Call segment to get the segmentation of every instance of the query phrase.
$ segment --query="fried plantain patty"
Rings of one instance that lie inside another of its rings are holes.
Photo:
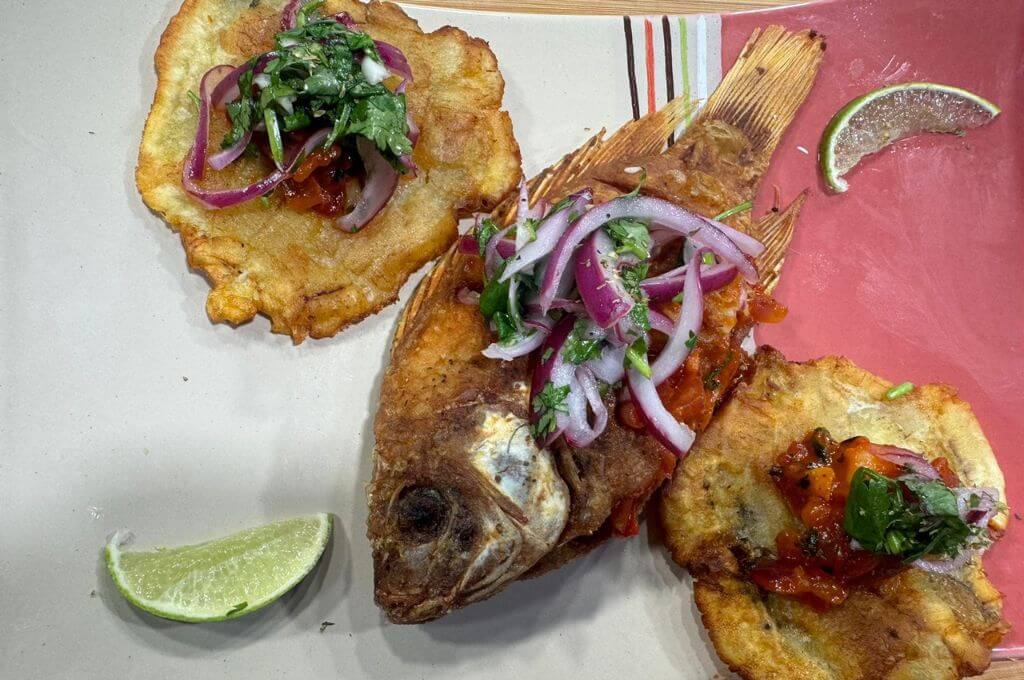
[[[408,109],[422,132],[413,156],[420,170],[416,177],[404,176],[386,207],[358,233],[348,235],[335,227],[332,218],[285,207],[275,195],[268,206],[257,200],[222,210],[207,210],[189,196],[181,185],[181,168],[196,131],[196,110],[186,93],[196,89],[203,73],[216,64],[239,64],[255,54],[272,48],[284,0],[264,0],[258,3],[235,0],[187,0],[164,32],[155,58],[159,84],[141,143],[136,179],[145,202],[180,233],[190,266],[203,270],[213,285],[206,306],[211,320],[244,324],[260,312],[270,318],[273,331],[290,334],[294,341],[329,336],[392,303],[409,275],[442,253],[456,238],[458,217],[490,208],[519,181],[520,156],[508,114],[500,109],[505,85],[489,45],[451,26],[426,34],[396,5],[390,3],[329,0],[321,11],[326,15],[346,10],[371,36],[395,44],[406,54],[416,81],[407,90]],[[243,186],[271,172],[268,160],[245,157],[207,179],[207,186]],[[216,112],[211,121],[211,147],[216,149],[227,123]]]
[[[1001,598],[976,559],[954,575],[939,575],[912,568],[857,588],[845,603],[823,614],[798,601],[759,590],[745,575],[760,559],[773,556],[777,533],[800,527],[768,473],[778,454],[815,427],[825,427],[838,441],[861,434],[875,443],[893,445],[924,453],[929,459],[944,456],[966,485],[996,487],[1005,498],[1003,476],[971,408],[945,385],[926,385],[897,400],[885,400],[884,393],[893,385],[836,356],[801,364],[791,363],[772,348],[761,348],[755,358],[755,368],[747,384],[740,385],[697,442],[665,490],[660,507],[668,546],[675,560],[694,575],[696,603],[719,655],[733,670],[748,679],[956,678],[980,673],[989,665],[990,651],[1009,627],[1002,618]],[[1005,511],[994,522],[1005,527]]]

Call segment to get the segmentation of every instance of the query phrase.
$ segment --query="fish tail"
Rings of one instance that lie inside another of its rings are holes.
[[[779,26],[770,26],[755,31],[748,40],[739,57],[707,102],[691,129],[697,129],[715,121],[727,123],[741,130],[750,141],[757,165],[765,168],[781,137],[810,91],[826,46],[824,37],[812,30],[790,32]]]

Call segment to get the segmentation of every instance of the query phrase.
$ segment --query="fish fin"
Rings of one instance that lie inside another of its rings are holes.
[[[791,240],[793,236],[795,223],[808,195],[806,188],[784,209],[779,208],[778,201],[771,211],[751,225],[750,234],[765,245],[765,249],[755,260],[761,278],[761,282],[766,291],[771,293],[778,284],[781,270]]]
[[[623,125],[605,140],[606,129],[602,129],[577,149],[564,156],[561,160],[541,171],[527,182],[532,205],[542,199],[552,200],[562,198],[575,186],[578,179],[585,176],[595,167],[628,156],[642,156],[659,153],[666,147],[667,140],[694,112],[697,103],[681,98],[676,98],[658,110]],[[514,219],[518,193],[514,192],[502,200],[491,216],[500,224],[507,225]]]
[[[391,356],[393,356],[408,331],[414,325],[416,316],[427,306],[429,301],[441,288],[450,286],[450,278],[447,274],[453,267],[462,266],[457,260],[464,257],[458,250],[458,240],[455,242],[417,286],[411,299],[402,311],[397,322],[395,333],[391,347]]]
[[[708,100],[691,129],[716,121],[725,122],[743,131],[752,144],[756,162],[765,168],[782,135],[808,94],[815,79],[826,46],[824,37],[811,29],[792,33],[779,26],[770,26],[754,31],[737,60]]]

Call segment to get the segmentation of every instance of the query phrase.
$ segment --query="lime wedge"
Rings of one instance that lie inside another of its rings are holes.
[[[838,111],[825,128],[819,149],[819,165],[830,188],[837,192],[844,192],[849,187],[843,176],[865,156],[878,151],[895,141],[923,132],[958,133],[985,125],[1000,113],[1000,109],[992,103],[977,95],[962,89],[946,85],[924,82],[914,82],[887,86],[857,97]]]
[[[316,565],[331,535],[332,519],[327,513],[299,517],[245,530],[228,537],[195,545],[146,551],[125,551],[121,549],[130,537],[123,532],[115,533],[106,546],[106,563],[118,590],[134,605],[159,617],[188,622],[218,621],[241,616],[266,606],[296,585]]]

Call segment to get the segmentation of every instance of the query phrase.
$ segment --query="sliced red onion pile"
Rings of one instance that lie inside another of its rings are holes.
[[[305,158],[322,146],[330,137],[330,129],[317,130],[304,140],[296,141],[285,153],[284,161],[268,175],[249,185],[232,189],[208,190],[197,184],[203,178],[206,164],[215,170],[222,170],[240,157],[253,139],[251,130],[229,147],[208,155],[210,115],[213,108],[222,108],[239,97],[239,79],[251,67],[256,78],[274,57],[275,52],[269,52],[240,66],[218,65],[206,72],[200,81],[198,122],[193,144],[184,162],[182,182],[187,192],[209,209],[224,209],[266,195],[291,176]],[[363,189],[354,208],[337,220],[337,227],[349,232],[358,231],[377,215],[391,197],[398,183],[398,174],[380,152],[375,143],[360,135],[355,143],[366,173]],[[413,75],[407,59],[400,49],[388,43],[374,40],[384,69],[403,79],[397,90],[404,93],[407,83],[413,83]],[[295,27],[299,12],[309,0],[290,0],[282,11],[281,30],[288,31]],[[356,31],[356,24],[346,12],[330,18]],[[415,147],[419,131],[409,116],[410,140]],[[398,160],[414,174],[417,168],[409,155]],[[261,124],[255,130],[263,129]]]
[[[520,194],[516,222],[503,230],[483,222],[459,241],[459,252],[475,255],[484,252],[486,283],[479,302],[499,338],[484,351],[485,356],[507,360],[533,355],[535,368],[530,392],[535,436],[543,446],[563,435],[570,446],[583,447],[594,441],[605,428],[610,414],[603,395],[622,381],[650,433],[678,456],[686,454],[696,435],[665,408],[656,386],[680,369],[695,344],[703,322],[704,294],[724,287],[738,275],[755,282],[759,277],[751,259],[764,250],[759,242],[727,226],[660,199],[643,196],[625,196],[594,206],[590,190],[582,191],[553,206],[531,206],[524,185]],[[635,243],[627,248],[624,226],[616,233],[608,223],[619,219],[642,224],[651,248],[687,238],[693,254],[685,265],[655,277],[645,277],[650,257],[638,257]],[[647,306],[649,300],[677,299],[681,295],[680,313],[675,321]],[[646,354],[651,330],[668,336],[663,349],[650,361]],[[496,312],[494,300],[500,295],[504,312]]]

